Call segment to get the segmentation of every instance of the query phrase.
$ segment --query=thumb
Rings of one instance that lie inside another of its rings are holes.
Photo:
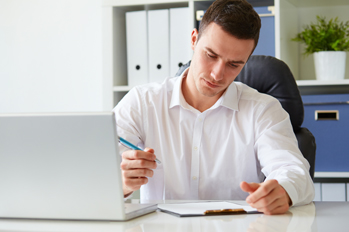
[[[240,188],[244,191],[250,193],[254,192],[255,191],[259,188],[260,184],[252,182],[253,183],[248,183],[244,181],[240,183]]]

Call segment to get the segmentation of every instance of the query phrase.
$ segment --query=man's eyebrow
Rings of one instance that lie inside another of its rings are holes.
[[[214,55],[220,57],[220,55],[219,55],[212,50],[211,48],[207,47],[205,47],[206,49],[207,50]]]
[[[204,48],[209,51],[209,52],[218,57],[220,57],[220,55],[219,55],[212,50],[211,48],[207,47]],[[239,61],[229,60],[229,63],[241,64],[245,64],[245,62],[243,61]]]

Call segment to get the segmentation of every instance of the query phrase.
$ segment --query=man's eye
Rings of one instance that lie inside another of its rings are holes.
[[[208,53],[206,54],[211,58],[215,58],[215,56]]]
[[[233,63],[230,63],[230,66],[235,68],[238,67],[238,66]]]

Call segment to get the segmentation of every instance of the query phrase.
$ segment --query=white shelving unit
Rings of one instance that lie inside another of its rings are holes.
[[[104,100],[103,105],[105,110],[111,110],[130,89],[128,86],[127,77],[127,71],[126,36],[126,30],[125,13],[129,11],[151,10],[160,9],[165,9],[181,7],[190,7],[190,16],[193,20],[190,23],[193,29],[195,20],[194,15],[194,1],[169,0],[130,0],[126,1],[122,0],[104,0],[103,3],[103,77],[104,79],[103,84]]]
[[[346,79],[342,80],[325,81],[313,80],[297,80],[296,82],[302,95],[317,94],[338,94],[349,93],[349,79]]]
[[[300,43],[291,41],[291,38],[295,37],[296,33],[302,31],[305,25],[309,25],[311,22],[316,23],[316,15],[324,16],[328,19],[337,17],[341,21],[349,21],[349,1],[345,0],[333,0],[329,1],[323,0],[275,0],[275,5],[279,4],[278,11],[275,12],[280,13],[279,20],[275,19],[280,23],[280,39],[275,41],[280,41],[280,59],[284,60],[290,67],[294,75],[296,80],[316,80],[313,55],[305,57],[303,54],[304,49],[304,45],[300,45]],[[349,59],[346,59],[346,64],[347,70],[345,79],[349,79]],[[318,85],[323,85],[320,81]]]
[[[349,72],[348,67],[346,74],[346,79],[342,81],[324,82],[316,81],[313,60],[312,56],[306,57],[302,56],[303,50],[303,46],[296,42],[291,41],[291,38],[295,37],[297,33],[301,31],[304,25],[316,21],[316,15],[326,16],[328,19],[333,18],[338,16],[340,20],[345,21],[349,20],[349,1],[345,0],[274,0],[275,12],[275,51],[276,57],[286,62],[289,66],[294,75],[298,85],[302,88],[306,87],[313,88],[324,86],[330,86],[334,87],[343,85],[349,87]],[[126,1],[122,0],[103,0],[103,70],[104,84],[103,88],[104,100],[104,110],[111,110],[130,89],[127,85],[126,40],[125,13],[131,11],[161,9],[166,9],[180,7],[189,7],[192,21],[188,22],[193,29],[196,25],[195,16],[195,11],[205,9],[214,1],[196,0],[130,0]],[[260,3],[264,0],[255,0],[251,3]],[[347,58],[347,67],[349,66],[349,58]]]

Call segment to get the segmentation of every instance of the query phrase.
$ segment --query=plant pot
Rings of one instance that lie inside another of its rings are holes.
[[[342,80],[346,77],[345,76],[346,52],[342,51],[323,51],[319,52],[315,52],[314,55],[314,60],[316,75],[316,79],[319,80]]]

